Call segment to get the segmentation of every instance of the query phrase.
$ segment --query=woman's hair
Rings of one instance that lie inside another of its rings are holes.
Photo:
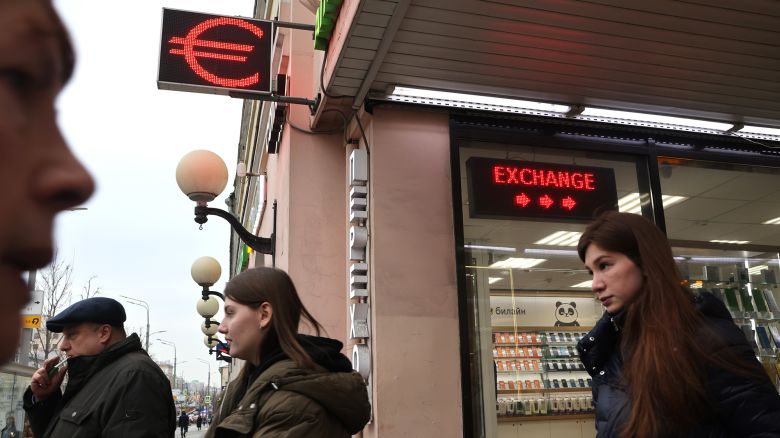
[[[691,427],[702,414],[708,403],[702,363],[706,361],[706,355],[696,341],[696,332],[701,327],[702,319],[695,307],[693,293],[682,285],[682,281],[666,237],[653,223],[639,215],[611,211],[601,215],[588,225],[580,239],[577,250],[582,261],[590,244],[595,243],[602,249],[623,254],[633,261],[643,273],[643,284],[633,301],[624,308],[624,324],[620,349],[624,358],[623,377],[631,402],[631,413],[621,434],[625,437],[644,437],[669,436]]]
[[[231,279],[227,284],[224,292],[226,297],[241,304],[257,309],[264,303],[269,303],[272,308],[272,314],[270,328],[267,334],[263,339],[260,351],[261,357],[265,357],[270,351],[279,348],[299,366],[304,368],[315,369],[315,363],[299,342],[297,336],[301,315],[314,330],[320,336],[321,325],[307,310],[302,303],[291,279],[284,271],[278,269],[265,267],[259,267],[244,271]]]

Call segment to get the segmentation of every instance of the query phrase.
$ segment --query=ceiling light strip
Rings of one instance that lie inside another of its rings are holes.
[[[450,91],[446,91],[394,85],[383,96],[386,100],[450,107],[517,113],[545,114],[551,116],[561,116],[571,112],[573,106],[553,103]],[[780,141],[780,128],[776,128],[748,125],[740,127],[732,123],[630,111],[624,111],[604,108],[584,107],[580,114],[570,115],[573,119],[676,130],[704,132],[718,134],[731,134]]]
[[[740,129],[735,132],[735,134],[745,136],[754,137],[765,138],[773,140],[780,140],[780,128],[772,128],[756,126],[746,125]]]
[[[687,128],[694,128],[698,130],[702,130],[721,133],[730,129],[733,127],[733,123],[726,123],[709,121],[697,119],[651,114],[646,113],[614,110],[600,108],[586,107],[580,115],[576,117],[591,120],[595,120],[602,119],[608,121],[639,122],[657,127],[676,129]]]
[[[768,265],[759,265],[748,269],[748,274],[751,275],[760,275],[762,270],[769,269]]]
[[[717,243],[734,244],[741,245],[745,244],[750,243],[750,241],[736,240],[710,240],[709,242],[713,243]]]
[[[533,243],[543,245],[550,244],[550,242],[555,240],[563,235],[568,232],[566,231],[557,231]]]
[[[488,266],[492,268],[509,269],[527,269],[533,267],[546,261],[546,259],[524,258],[509,257],[509,258],[494,263]]]
[[[517,252],[516,248],[510,247],[494,246],[484,245],[466,244],[463,248],[474,250],[496,251],[499,252]]]
[[[571,286],[569,287],[576,288],[592,288],[592,280],[588,280]]]
[[[492,110],[506,112],[538,112],[560,114],[565,114],[570,110],[570,106],[535,101],[470,94],[410,87],[394,86],[386,97],[391,100],[470,108]]]

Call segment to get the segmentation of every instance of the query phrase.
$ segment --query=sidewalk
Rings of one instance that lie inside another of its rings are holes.
[[[198,431],[196,426],[192,425],[188,430],[187,435],[186,433],[186,438],[201,438],[205,437],[206,432],[207,428],[206,427],[202,427],[200,431]],[[180,437],[180,433],[178,427],[177,428],[175,437],[178,438]]]

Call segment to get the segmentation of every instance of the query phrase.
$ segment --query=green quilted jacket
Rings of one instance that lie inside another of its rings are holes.
[[[328,438],[348,437],[360,431],[370,419],[370,408],[366,384],[360,375],[353,371],[335,372],[321,368],[316,371],[299,368],[291,359],[284,359],[268,367],[246,387],[244,395],[237,401],[237,393],[243,390],[241,382],[234,380],[228,386],[207,433],[206,438],[244,437],[265,438],[287,437]]]

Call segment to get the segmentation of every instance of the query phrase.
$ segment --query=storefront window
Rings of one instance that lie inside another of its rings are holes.
[[[591,292],[590,277],[576,254],[576,245],[589,217],[598,209],[598,199],[607,200],[610,208],[619,203],[622,209],[635,208],[640,212],[639,199],[646,198],[637,177],[637,158],[588,152],[480,143],[471,143],[460,149],[463,234],[467,296],[472,310],[469,314],[471,361],[471,396],[474,418],[479,419],[485,436],[510,437],[593,437],[595,430],[590,377],[579,360],[575,348],[576,342],[590,330],[604,311]],[[496,160],[500,167],[478,167],[492,172],[492,183],[517,186],[511,191],[512,203],[497,207],[503,200],[481,189],[474,174],[475,163],[484,164],[485,159]],[[594,211],[580,211],[582,218],[570,213],[578,211],[568,206],[591,202]],[[614,184],[601,184],[603,175],[614,175]],[[535,206],[536,210],[516,213],[512,209],[521,210]],[[488,206],[480,197],[490,197]]]
[[[756,166],[749,167],[661,157],[658,164],[663,194],[674,196],[677,201],[674,205],[663,205],[667,230],[681,273],[692,288],[711,292],[725,303],[735,321],[742,329],[771,378],[779,386],[777,353],[780,346],[780,331],[777,323],[780,318],[778,279],[780,275],[780,169]]]
[[[27,368],[14,365],[9,365],[0,369],[0,393],[2,396],[0,399],[0,413],[2,413],[2,425],[0,429],[8,431],[9,435],[13,430],[18,431],[15,436],[22,437],[23,433],[26,429],[25,417],[25,413],[22,407],[23,395],[27,387],[30,383],[32,373]]]

